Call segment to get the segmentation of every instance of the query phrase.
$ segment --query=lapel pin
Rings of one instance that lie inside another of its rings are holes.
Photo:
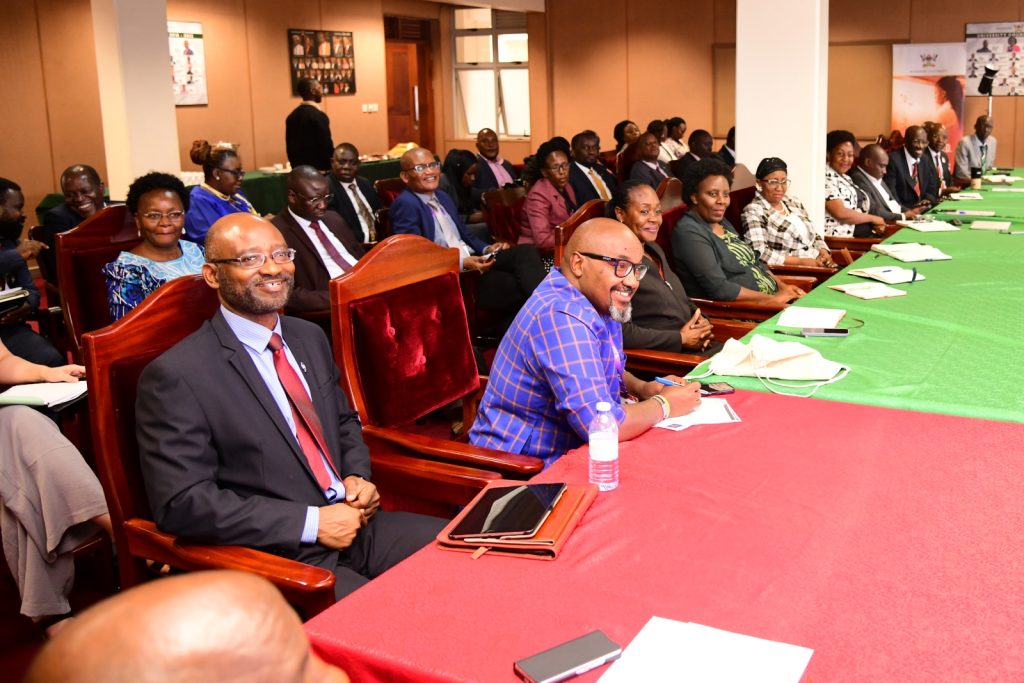
[[[300,366],[304,374],[305,373],[308,372],[307,371],[305,363],[304,363],[300,361]]]

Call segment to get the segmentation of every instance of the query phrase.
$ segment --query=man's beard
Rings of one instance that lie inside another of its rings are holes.
[[[609,315],[613,320],[622,324],[628,323],[631,319],[632,307],[631,303],[627,305],[625,309],[621,309],[615,306],[610,299],[609,304]]]
[[[242,284],[228,278],[218,271],[217,276],[220,295],[227,304],[235,310],[253,315],[264,315],[278,311],[286,305],[294,285],[294,276],[283,272],[276,276],[264,276]],[[256,297],[255,289],[259,283],[280,280],[286,281],[286,285],[276,297],[261,299]]]
[[[24,228],[25,218],[22,217],[17,220],[4,220],[0,221],[0,239],[7,240],[16,240],[20,238]]]

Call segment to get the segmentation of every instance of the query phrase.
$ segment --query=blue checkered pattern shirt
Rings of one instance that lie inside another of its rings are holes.
[[[598,401],[611,402],[613,414],[621,424],[625,416],[620,400],[623,378],[621,325],[606,315],[600,315],[581,292],[571,285],[557,269],[553,269],[520,311],[500,344],[476,420],[470,432],[470,442],[474,445],[543,458],[546,467],[567,451],[584,443]]]

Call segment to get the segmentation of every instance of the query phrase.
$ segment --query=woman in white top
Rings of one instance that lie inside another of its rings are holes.
[[[683,141],[687,128],[685,120],[681,117],[676,116],[668,119],[665,121],[668,133],[667,138],[663,143],[673,156],[674,159],[679,159],[689,152],[689,146]]]

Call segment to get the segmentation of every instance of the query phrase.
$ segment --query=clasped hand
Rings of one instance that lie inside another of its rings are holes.
[[[327,547],[338,550],[349,547],[354,541],[360,529],[365,526],[378,509],[380,500],[378,491],[373,483],[358,476],[348,476],[344,481],[346,496],[343,502],[321,507],[319,511],[319,523],[316,542]]]

